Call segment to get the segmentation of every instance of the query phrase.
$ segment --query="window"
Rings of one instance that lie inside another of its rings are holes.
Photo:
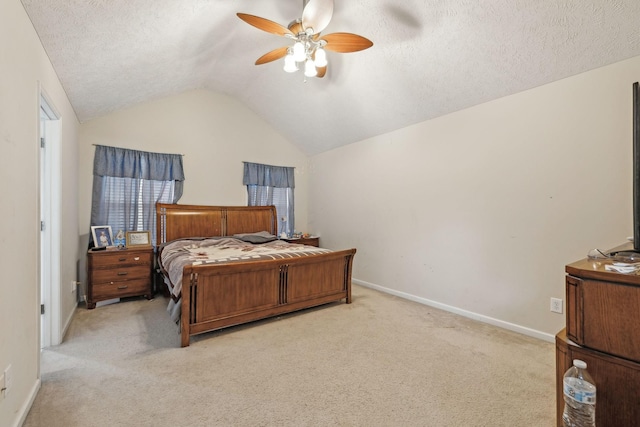
[[[102,146],[96,146],[92,202],[91,225],[110,225],[115,234],[118,231],[151,231],[153,246],[156,242],[155,207],[156,202],[169,203],[176,203],[181,196],[184,177],[182,169],[182,157],[178,155],[153,153]]]
[[[102,177],[103,185],[103,202],[100,207],[105,210],[104,214],[105,222],[91,225],[110,225],[115,234],[118,230],[127,231],[141,231],[146,230],[155,231],[155,202],[172,203],[174,198],[175,188],[174,181],[159,181],[127,178],[111,177]]]
[[[265,165],[245,162],[244,165],[244,171],[243,184],[247,186],[249,206],[264,206],[275,205],[278,217],[278,234],[284,232],[289,236],[293,235],[295,228],[294,203],[293,191],[295,186],[294,181],[294,168]]]

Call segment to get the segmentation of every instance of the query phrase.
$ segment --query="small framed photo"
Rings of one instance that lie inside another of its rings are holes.
[[[116,232],[113,242],[113,244],[119,248],[124,248],[126,243],[125,236],[125,232],[121,229]]]
[[[109,247],[113,246],[113,239],[112,230],[110,226],[104,225],[102,226],[91,226],[92,237],[95,247]]]
[[[151,242],[150,231],[126,231],[126,248],[135,247],[151,247]]]

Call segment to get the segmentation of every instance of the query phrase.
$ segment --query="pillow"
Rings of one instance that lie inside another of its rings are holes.
[[[272,241],[277,239],[277,236],[273,235],[266,231],[262,231],[260,232],[252,233],[236,234],[231,237],[233,237],[247,242],[254,243],[264,243]]]

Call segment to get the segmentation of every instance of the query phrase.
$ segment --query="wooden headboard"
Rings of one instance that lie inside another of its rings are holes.
[[[180,238],[195,237],[229,236],[234,234],[267,231],[273,234],[277,234],[277,214],[275,206],[212,206],[167,204],[157,203],[156,210],[157,245]]]

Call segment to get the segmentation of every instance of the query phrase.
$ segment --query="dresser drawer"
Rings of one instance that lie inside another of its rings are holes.
[[[123,297],[131,295],[139,295],[148,293],[150,288],[148,278],[144,279],[131,280],[109,283],[94,284],[92,287],[92,295],[95,300],[99,300]]]
[[[91,276],[92,283],[95,284],[120,281],[129,279],[144,278],[150,278],[151,265],[140,265],[138,266],[115,266],[110,269],[96,269],[92,271]]]
[[[563,426],[562,415],[564,407],[563,392],[563,376],[567,369],[572,366],[572,360],[577,359],[585,361],[597,387],[596,426],[640,426],[640,390],[637,385],[640,381],[640,364],[581,346],[567,339],[564,329],[556,335],[556,382],[557,426]]]
[[[567,337],[578,345],[640,363],[640,341],[636,338],[640,330],[640,287],[611,281],[586,279],[567,275],[566,282],[567,312],[566,317],[566,331]]]
[[[111,251],[103,253],[98,256],[93,256],[92,264],[94,268],[109,267],[114,267],[118,265],[124,265],[147,264],[150,269],[153,259],[153,255],[151,251],[143,252],[128,252],[125,250],[120,251]]]

